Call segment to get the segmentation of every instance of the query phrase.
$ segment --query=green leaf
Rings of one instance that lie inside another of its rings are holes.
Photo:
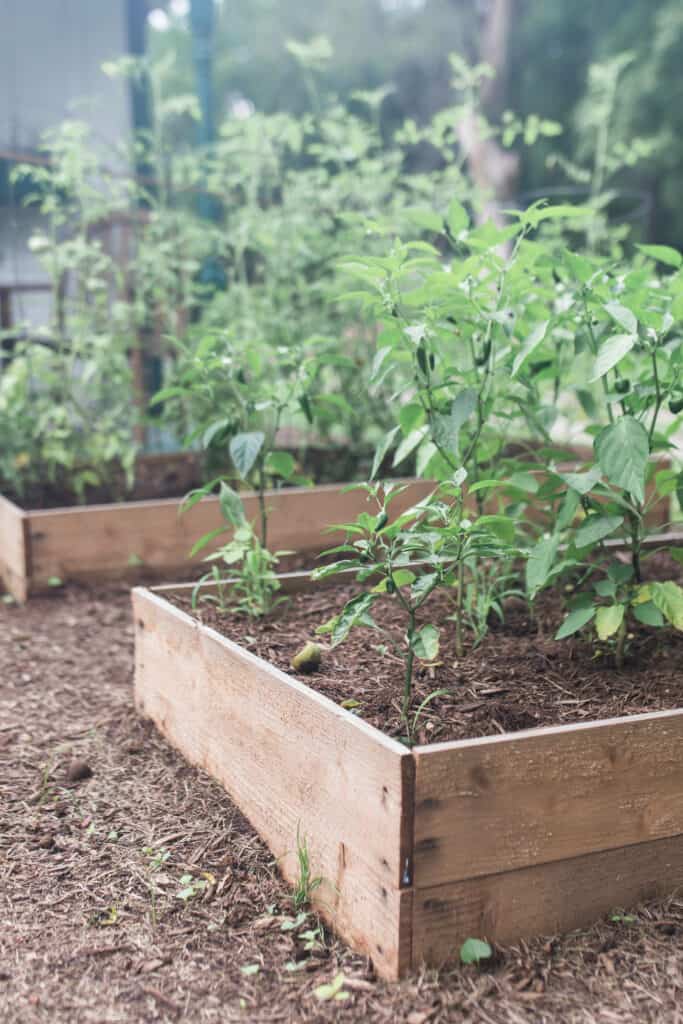
[[[661,497],[667,496],[676,491],[679,474],[674,469],[666,469],[660,471],[655,474],[655,486],[657,494]]]
[[[344,559],[315,568],[311,574],[312,581],[318,581],[348,570],[361,567],[361,563],[359,559]]]
[[[482,490],[505,486],[505,481],[499,481],[492,479],[478,481],[467,489],[470,495]]]
[[[510,545],[514,543],[515,531],[515,524],[513,520],[507,516],[490,514],[492,515],[482,515],[476,521],[476,527],[478,531],[482,528],[491,533],[503,542]]]
[[[566,492],[565,497],[558,511],[556,522],[556,530],[563,530],[571,525],[580,506],[580,497],[576,490],[570,489]]]
[[[428,430],[428,426],[425,425],[413,431],[406,437],[402,441],[396,451],[393,462],[393,467],[397,466],[408,457],[421,442],[425,436]]]
[[[619,629],[623,621],[624,617],[625,608],[623,604],[617,604],[598,608],[596,615],[596,629],[599,639],[604,641],[615,634]]]
[[[571,489],[581,495],[587,494],[601,478],[602,474],[600,467],[595,466],[585,473],[565,473],[559,472],[558,475]]]
[[[204,448],[209,448],[213,440],[225,430],[231,426],[232,420],[228,418],[223,418],[212,423],[204,432],[202,439],[202,444]]]
[[[488,942],[474,938],[469,938],[461,945],[459,956],[462,964],[477,964],[481,961],[491,958],[492,954],[492,949]]]
[[[594,363],[590,379],[591,383],[601,378],[618,364],[622,358],[630,352],[636,341],[636,336],[629,334],[617,334],[606,340],[602,345]]]
[[[416,402],[403,405],[398,413],[398,420],[403,434],[407,435],[422,425],[425,420],[425,415],[423,406]]]
[[[259,973],[260,969],[260,964],[250,964],[244,966],[240,968],[242,974],[246,976],[253,976]]]
[[[528,592],[532,598],[544,587],[549,577],[554,564],[559,544],[559,537],[555,535],[547,538],[541,538],[536,544],[529,554],[526,565],[526,584]]]
[[[278,476],[287,481],[294,474],[296,467],[296,461],[291,453],[283,451],[274,451],[269,453],[265,461],[265,468],[266,472],[272,475]]]
[[[616,302],[607,302],[604,307],[605,311],[630,335],[637,335],[638,327],[637,319],[631,310]]]
[[[626,490],[639,502],[644,502],[645,477],[649,455],[649,440],[647,431],[641,423],[631,416],[624,416],[602,430],[595,440],[594,445],[596,456],[603,472],[611,483]]]
[[[245,479],[253,467],[265,440],[265,435],[261,432],[240,433],[231,439],[229,447],[231,457],[239,474]]]
[[[648,584],[651,600],[669,622],[678,630],[683,630],[683,589],[676,583],[672,581],[662,582],[655,582]]]
[[[243,525],[246,521],[242,502],[238,494],[223,481],[221,481],[219,495],[219,501],[221,512],[225,520],[234,526]]]
[[[555,635],[555,639],[563,639],[575,633],[592,620],[596,613],[596,608],[592,605],[588,606],[581,606],[571,611],[565,618],[562,624]]]
[[[593,545],[611,534],[623,524],[623,516],[614,515],[609,516],[598,513],[593,513],[584,520],[575,532],[574,541],[577,548],[585,548]]]
[[[680,506],[683,510],[683,471],[678,473],[676,480],[675,489],[676,497]]]
[[[622,584],[627,582],[632,579],[634,572],[632,565],[614,561],[608,567],[608,577],[617,584]]]
[[[433,661],[438,656],[439,648],[439,631],[436,626],[429,624],[422,627],[413,638],[412,647],[415,654],[420,660],[427,661]]]
[[[545,337],[550,320],[545,320],[537,325],[523,344],[516,356],[513,363],[512,373],[512,377],[516,377],[522,366],[535,349],[541,344]]]
[[[651,600],[645,603],[636,605],[632,609],[635,619],[645,625],[656,627],[661,627],[664,623],[664,618],[661,612]]]
[[[316,998],[321,1001],[327,1001],[331,1000],[338,1001],[349,999],[349,993],[343,989],[345,978],[344,973],[340,973],[328,984],[323,984],[316,987],[313,991]]]
[[[451,235],[456,239],[462,231],[467,229],[470,223],[468,214],[463,206],[457,199],[453,199],[449,205],[446,217],[448,228]]]
[[[436,585],[439,577],[438,573],[429,573],[418,577],[413,584],[411,588],[411,598],[414,602],[418,601]]]
[[[675,249],[669,246],[652,244],[638,244],[637,248],[648,256],[675,269],[680,268],[683,262],[683,256]]]
[[[378,595],[371,592],[357,595],[348,602],[337,617],[331,631],[331,645],[335,647],[342,643],[353,628],[359,625],[370,625],[371,621],[367,613]]]
[[[597,594],[602,597],[615,597],[617,588],[615,581],[608,578],[597,581],[594,588]]]
[[[370,476],[370,480],[374,479],[380,468],[382,463],[393,443],[399,431],[399,427],[394,427],[379,441],[376,447]]]
[[[432,432],[436,444],[453,455],[457,455],[459,448],[459,433],[462,426],[471,416],[477,407],[478,395],[476,389],[468,388],[462,391],[455,397],[448,415],[437,415],[433,417]]]

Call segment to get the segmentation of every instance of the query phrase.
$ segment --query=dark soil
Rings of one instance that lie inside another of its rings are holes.
[[[0,480],[0,492],[24,509],[39,510],[145,500],[155,500],[184,497],[188,492],[221,475],[229,479],[232,471],[225,466],[225,460],[217,461],[215,457],[205,465],[205,456],[196,452],[173,452],[175,453],[142,456],[137,462],[134,483],[130,487],[120,466],[109,466],[100,484],[87,486],[81,496],[75,494],[68,474],[49,482],[43,478],[39,484],[28,484],[21,494],[16,493],[9,487],[2,488]],[[297,461],[299,480],[315,481],[316,485],[342,483],[366,479],[369,474],[373,455],[372,451],[358,452],[350,447],[338,448],[318,446],[282,448],[292,454]],[[230,482],[235,489],[244,489],[243,483],[237,477]]]
[[[610,916],[590,930],[501,950],[490,967],[418,972],[397,986],[377,981],[367,961],[324,932],[315,950],[307,952],[302,932],[316,928],[313,917],[292,930],[293,908],[270,855],[223,790],[203,773],[192,768],[135,715],[132,699],[132,634],[127,593],[68,590],[20,608],[0,603],[0,1014],[3,1024],[136,1024],[140,1022],[186,1022],[192,1024],[315,1022],[426,1024],[654,1024],[683,1022],[683,899],[673,898]],[[315,989],[342,973],[347,999],[335,1003],[319,999]],[[185,873],[208,883],[192,897],[179,899]],[[169,855],[158,870],[150,869],[150,850]],[[150,885],[156,888],[154,913]]]
[[[440,626],[441,646],[437,661],[427,665],[415,662],[412,712],[435,690],[446,690],[448,694],[434,697],[418,715],[414,739],[419,743],[468,738],[683,706],[683,635],[669,629],[633,628],[623,669],[617,671],[610,643],[596,643],[589,628],[581,636],[561,641],[552,639],[564,615],[561,595],[551,592],[540,600],[533,620],[523,599],[512,597],[505,602],[505,622],[492,617],[488,634],[476,648],[469,635],[465,657],[456,656],[453,597],[436,593],[421,613],[421,621]],[[406,729],[401,717],[403,662],[399,655],[407,619],[398,601],[387,597],[373,607],[373,617],[381,629],[358,628],[336,649],[324,649],[320,670],[296,677],[338,703],[357,702],[352,711],[391,736],[405,736]],[[285,671],[292,673],[290,661],[308,639],[316,639],[316,628],[336,614],[357,590],[351,585],[295,594],[266,619],[250,620],[239,614],[219,612],[213,604],[200,604],[196,615],[225,635]],[[653,569],[668,578],[677,578],[681,568],[658,557]],[[189,599],[172,599],[189,610]]]

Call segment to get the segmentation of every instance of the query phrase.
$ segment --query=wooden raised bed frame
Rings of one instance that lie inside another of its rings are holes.
[[[48,590],[52,577],[64,581],[101,581],[126,578],[176,578],[190,566],[200,564],[207,551],[200,551],[192,560],[188,556],[194,542],[223,523],[217,498],[207,498],[181,516],[182,499],[147,500],[34,511],[26,511],[0,495],[0,582],[21,603],[31,595]],[[269,510],[269,547],[273,550],[289,550],[298,554],[317,553],[341,539],[324,532],[329,524],[353,520],[366,506],[366,495],[360,491],[343,492],[347,484],[289,488],[266,493]],[[413,480],[406,492],[395,500],[393,510],[399,512],[427,495],[433,487],[428,482]],[[242,495],[247,516],[258,521],[258,499],[251,491]]]
[[[183,587],[133,590],[136,648],[135,689],[138,708],[186,758],[220,781],[272,851],[286,880],[297,879],[297,833],[306,840],[314,873],[324,879],[313,895],[315,908],[354,948],[371,957],[379,974],[393,980],[424,963],[438,965],[457,956],[460,944],[470,936],[505,942],[540,934],[554,934],[587,925],[608,911],[675,890],[683,881],[683,709],[407,748],[318,693],[200,623],[162,596]],[[285,593],[315,586],[304,573],[281,577]]]
[[[199,564],[207,552],[203,550],[190,560],[189,551],[200,537],[223,524],[218,499],[209,497],[181,516],[182,498],[135,501],[34,511],[24,509],[0,495],[0,583],[19,601],[24,602],[30,595],[47,591],[53,578],[64,582],[177,578],[191,566]],[[291,488],[266,492],[270,511],[268,544],[271,550],[289,550],[299,554],[317,553],[342,539],[323,532],[330,523],[352,521],[367,505],[363,491],[344,492],[346,484],[332,484],[308,488]],[[410,488],[391,505],[395,515],[428,494],[434,485],[422,480],[410,480]],[[670,502],[661,500],[650,515],[650,527],[662,526],[669,520]],[[143,456],[142,463],[160,459],[175,465],[180,473],[192,452],[166,456]],[[258,522],[258,501],[252,492],[243,495],[247,516]],[[588,449],[576,447],[577,460],[589,457]],[[660,459],[662,469],[669,463]]]

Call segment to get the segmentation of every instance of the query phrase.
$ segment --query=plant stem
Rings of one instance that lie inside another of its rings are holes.
[[[458,565],[458,590],[456,606],[456,634],[455,638],[456,644],[456,653],[459,659],[464,656],[463,629],[464,578],[464,559],[461,558]]]
[[[617,635],[615,654],[615,662],[617,669],[621,669],[623,667],[624,659],[624,650],[626,634],[626,611],[625,613],[620,626]]]
[[[635,579],[637,583],[642,583],[642,573],[640,559],[642,541],[640,528],[642,520],[642,514],[630,511],[628,515],[630,527],[631,543],[631,560]],[[636,508],[640,509],[640,505],[636,505]]]
[[[410,730],[408,714],[412,697],[412,679],[414,659],[414,636],[416,620],[415,609],[409,608],[409,622],[407,632],[408,649],[405,660],[405,669],[402,708],[402,717],[409,733]]]

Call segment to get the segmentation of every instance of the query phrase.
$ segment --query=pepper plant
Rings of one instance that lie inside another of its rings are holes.
[[[353,628],[360,626],[377,627],[370,611],[380,599],[390,596],[403,611],[406,635],[398,648],[404,663],[404,672],[401,711],[408,732],[415,660],[433,662],[439,654],[440,628],[435,623],[422,621],[430,597],[438,590],[447,589],[456,596],[454,610],[456,650],[460,658],[464,654],[465,596],[464,583],[467,563],[487,558],[498,558],[514,551],[514,523],[505,516],[487,515],[470,518],[465,509],[465,470],[460,468],[450,480],[440,483],[427,498],[390,520],[391,502],[405,489],[390,483],[358,485],[368,493],[376,511],[360,513],[355,522],[335,525],[334,529],[346,531],[346,542],[325,553],[346,556],[314,571],[313,578],[318,580],[348,572],[355,573],[356,582],[368,586],[348,601],[340,612],[317,631],[330,634],[332,647],[342,643]]]
[[[593,457],[580,472],[563,472],[551,465],[546,483],[539,493],[546,500],[558,499],[552,532],[538,541],[527,562],[527,585],[532,596],[568,572],[579,573],[579,593],[571,598],[568,615],[557,633],[558,639],[573,634],[593,620],[600,640],[614,639],[617,665],[622,665],[629,617],[653,627],[667,623],[683,629],[683,591],[675,581],[647,581],[643,564],[653,508],[674,492],[683,497],[682,476],[673,468],[661,468],[661,459],[676,452],[675,439],[681,424],[682,399],[683,335],[680,328],[683,300],[680,254],[664,246],[640,246],[645,259],[637,267],[613,265],[566,252],[564,262],[573,296],[569,307],[579,328],[573,340],[574,359],[588,368],[588,390],[583,380],[575,389],[578,404],[593,417],[587,429],[593,437]],[[618,559],[615,545],[627,550],[628,565]],[[659,274],[653,263],[657,262],[676,273]],[[599,401],[590,385],[602,389]]]

